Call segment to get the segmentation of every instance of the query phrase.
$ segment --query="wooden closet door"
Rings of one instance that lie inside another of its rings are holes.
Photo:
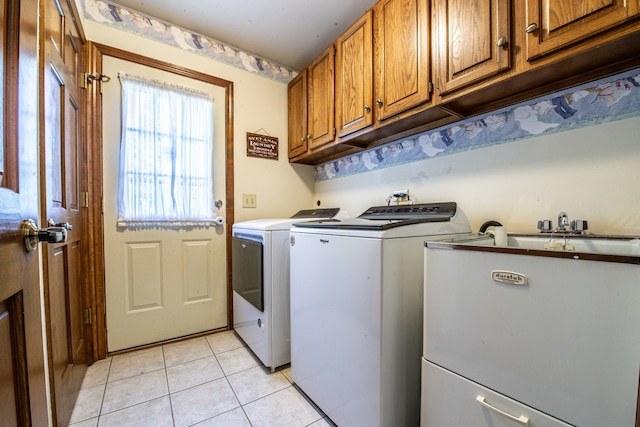
[[[41,29],[43,52],[41,126],[41,171],[42,223],[70,224],[67,240],[62,243],[50,244],[43,248],[45,306],[53,416],[58,425],[68,425],[87,366],[88,352],[84,332],[84,316],[83,289],[88,281],[86,256],[85,221],[86,210],[82,205],[82,191],[85,187],[83,166],[85,155],[85,147],[83,135],[84,94],[78,84],[84,64],[82,42],[72,19],[69,4],[64,0],[44,0]]]

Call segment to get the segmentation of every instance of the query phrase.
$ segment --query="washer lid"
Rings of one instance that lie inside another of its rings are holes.
[[[317,208],[315,209],[311,209],[301,210],[294,214],[291,218],[332,218],[336,216],[340,212],[340,208]]]
[[[370,230],[382,230],[414,224],[437,222],[449,222],[455,215],[457,210],[457,206],[455,202],[446,202],[442,203],[429,203],[409,205],[387,206],[379,206],[370,208],[356,218],[346,219],[342,220],[336,219],[330,219],[295,223],[295,227],[318,228],[330,228]]]
[[[302,228],[324,228],[339,229],[370,230],[387,230],[393,228],[415,224],[426,223],[447,222],[451,219],[447,218],[438,217],[436,218],[423,218],[403,219],[391,220],[354,218],[342,220],[319,220],[293,224],[297,227]]]
[[[287,218],[275,218],[257,219],[233,223],[233,231],[243,229],[271,231],[280,230],[289,230],[293,224],[309,220],[314,220],[329,219],[334,217],[349,216],[339,208],[319,208],[315,209],[300,210],[291,217]]]

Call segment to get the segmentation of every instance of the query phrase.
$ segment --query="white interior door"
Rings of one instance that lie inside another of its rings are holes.
[[[103,148],[105,273],[106,287],[107,347],[109,352],[166,340],[227,326],[226,261],[225,226],[221,226],[188,230],[118,230],[116,226],[119,152],[121,129],[121,87],[117,77],[119,71],[192,88],[209,93],[214,99],[214,190],[216,199],[225,200],[225,92],[224,88],[109,56],[103,56],[103,73],[111,78],[111,82],[103,85]]]

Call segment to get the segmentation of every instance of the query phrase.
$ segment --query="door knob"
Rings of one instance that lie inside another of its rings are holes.
[[[65,242],[67,238],[67,230],[72,228],[72,226],[66,222],[64,226],[51,226],[43,229],[39,229],[34,220],[29,219],[22,222],[22,228],[25,246],[28,252],[36,251],[39,242],[54,243],[58,243]]]

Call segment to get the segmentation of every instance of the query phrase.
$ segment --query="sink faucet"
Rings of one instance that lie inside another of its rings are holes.
[[[560,212],[558,215],[558,225],[554,231],[551,220],[539,220],[537,227],[539,233],[543,233],[568,232],[572,234],[585,235],[588,228],[588,222],[585,220],[574,220],[570,221],[566,212]]]
[[[560,212],[558,215],[558,223],[557,230],[560,231],[565,231],[567,227],[569,227],[570,224],[568,216],[566,212]]]

